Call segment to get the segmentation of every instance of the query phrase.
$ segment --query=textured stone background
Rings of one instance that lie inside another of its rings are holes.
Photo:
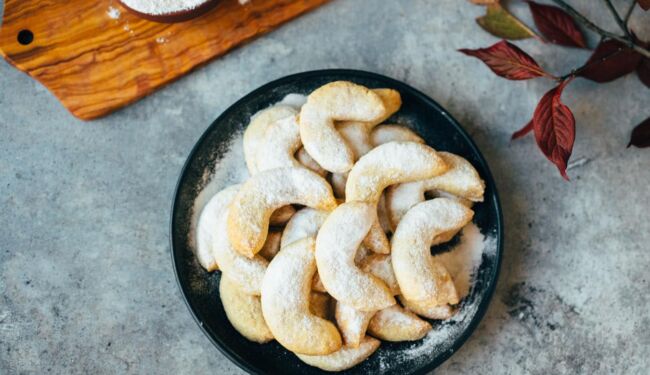
[[[414,85],[444,105],[473,136],[489,162],[501,193],[507,232],[504,262],[497,293],[483,322],[465,346],[441,367],[440,373],[515,373],[548,374],[600,373],[644,374],[650,366],[650,299],[649,295],[650,231],[649,205],[650,150],[625,149],[632,126],[649,116],[649,92],[633,75],[603,86],[579,79],[565,91],[565,100],[575,113],[578,129],[571,183],[566,183],[537,150],[532,137],[510,144],[509,135],[528,120],[539,97],[552,86],[549,81],[508,82],[494,76],[478,61],[457,53],[456,48],[488,46],[496,40],[478,29],[473,20],[482,10],[460,0],[429,1],[421,0],[384,1],[337,0],[233,52],[159,92],[104,119],[85,124],[73,118],[43,87],[2,61],[0,71],[0,373],[178,374],[241,373],[209,343],[194,323],[177,290],[169,258],[168,225],[171,198],[179,171],[194,142],[219,113],[241,96],[267,81],[292,73],[320,68],[358,68],[385,74]],[[519,44],[552,72],[563,73],[587,58],[588,52],[526,41]],[[607,11],[592,0],[574,0],[574,4],[599,23],[617,30]],[[636,12],[632,23],[639,34],[650,38],[650,15]],[[512,4],[519,15],[528,13],[521,4]]]

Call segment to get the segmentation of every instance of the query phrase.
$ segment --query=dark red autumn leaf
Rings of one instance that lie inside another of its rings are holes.
[[[531,119],[524,127],[517,131],[512,134],[511,139],[511,140],[515,140],[520,138],[526,135],[533,130],[533,120]]]
[[[635,127],[632,132],[630,141],[627,147],[634,146],[639,148],[643,148],[650,147],[650,118],[648,118],[640,124]]]
[[[478,49],[460,49],[459,51],[467,55],[477,57],[482,61],[496,74],[502,77],[512,80],[524,80],[544,76],[551,76],[543,70],[531,56],[513,44],[503,40],[489,47]]]
[[[650,0],[637,0],[638,3],[642,9],[646,10],[646,11],[650,9]]]
[[[641,62],[638,66],[636,71],[639,78],[649,89],[650,87],[650,59],[646,57],[647,58],[643,58]]]
[[[585,65],[586,66],[578,75],[596,82],[602,83],[614,80],[634,71],[640,63],[642,56],[638,53],[621,42],[614,40],[605,40],[598,44],[598,45]]]
[[[529,6],[532,13],[535,24],[544,37],[553,43],[573,47],[577,47],[586,48],[587,46],[583,35],[572,17],[559,7],[541,4],[536,3],[532,1],[528,1]]]
[[[564,81],[557,86],[546,93],[541,99],[534,112],[533,121],[534,132],[537,144],[546,157],[557,166],[562,176],[567,180],[569,179],[566,170],[568,160],[571,155],[575,137],[575,119],[570,109],[561,102],[561,95],[563,90],[571,80]]]

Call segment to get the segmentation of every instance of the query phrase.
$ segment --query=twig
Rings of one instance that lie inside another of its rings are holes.
[[[593,31],[601,35],[611,39],[616,40],[627,45],[632,49],[644,56],[650,58],[650,51],[637,44],[631,39],[623,37],[602,29],[596,25],[568,4],[563,0],[551,0],[567,12],[574,17],[574,19]]]
[[[589,67],[598,64],[602,63],[618,54],[624,50],[622,48],[618,48],[617,50],[610,53],[597,60],[585,64],[578,68],[574,69],[569,73],[562,76],[557,79],[558,82],[561,82],[565,80],[570,77],[574,77]]]
[[[624,17],[624,22],[627,27],[631,15],[636,6],[637,0],[632,0],[632,2],[626,13]]]
[[[632,39],[632,37],[628,29],[615,8],[612,3],[611,0],[604,0],[604,1],[615,19],[618,25],[628,38]]]

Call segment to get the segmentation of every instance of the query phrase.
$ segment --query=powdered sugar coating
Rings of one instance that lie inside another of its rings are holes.
[[[458,298],[451,277],[445,267],[431,257],[430,252],[431,246],[448,240],[472,219],[473,211],[454,201],[446,198],[437,198],[417,204],[409,210],[398,226],[391,241],[392,249],[391,257],[395,274],[401,291],[405,298],[416,301],[429,300],[434,301],[438,304],[458,304]]]
[[[449,170],[442,174],[425,180],[391,186],[386,193],[386,204],[389,218],[394,228],[399,222],[409,208],[418,203],[425,200],[424,192],[429,191],[439,191],[450,194],[454,197],[468,200],[472,202],[482,202],[485,188],[485,184],[474,167],[468,161],[461,157],[447,152],[439,152],[438,154],[445,162],[449,166]]]
[[[299,130],[296,116],[290,116],[278,120],[268,125],[262,139],[259,143],[255,155],[256,165],[258,172],[275,168],[288,167],[303,167],[303,165],[296,160],[294,155],[301,145]]]
[[[290,219],[282,233],[281,243],[281,247],[284,247],[298,240],[309,237],[315,237],[319,230],[329,214],[329,212],[315,209],[307,207],[300,210]]]
[[[246,181],[233,201],[228,218],[228,236],[234,248],[244,255],[251,257],[262,247],[267,235],[269,224],[269,219],[273,211],[280,207],[290,204],[299,204],[323,210],[332,210],[337,204],[329,185],[324,179],[313,172],[301,167],[302,168],[278,168],[260,172]]]
[[[301,138],[305,148],[314,159],[326,170],[337,173],[344,173],[351,169],[354,162],[354,155],[352,151],[335,128],[334,124],[335,120],[370,122],[380,119],[386,111],[381,99],[378,95],[367,88],[350,82],[338,81],[329,83],[313,91],[308,97],[300,112],[300,130]]]
[[[370,135],[370,143],[375,147],[390,142],[413,142],[425,144],[425,141],[413,131],[405,126],[387,124],[375,127]]]
[[[282,249],[270,263],[263,281],[261,299],[263,315],[269,328],[278,342],[289,350],[298,353],[313,355],[319,355],[330,354],[341,348],[342,342],[340,335],[335,325],[328,321],[313,314],[310,309],[310,292],[313,275],[316,271],[316,265],[314,257],[315,242],[313,238],[307,238],[296,242]]]
[[[376,311],[394,304],[395,300],[386,284],[378,278],[368,273],[364,272],[353,262],[360,244],[377,218],[374,205],[358,202],[352,202],[341,205],[330,214],[321,228],[316,239],[316,259],[320,277],[326,289],[333,297],[357,310],[366,311]]]
[[[287,105],[282,105],[278,104],[262,110],[256,113],[252,116],[249,124],[246,128],[243,138],[243,147],[245,160],[250,174],[253,175],[258,172],[257,163],[257,153],[264,138],[269,125],[277,121],[289,117],[294,116],[298,112],[294,107]]]
[[[368,328],[368,333],[374,337],[384,340],[396,342],[403,341],[413,341],[421,339],[432,328],[431,325],[414,314],[398,305],[394,305],[376,313],[370,321]]]
[[[376,351],[380,345],[380,341],[371,337],[365,336],[358,347],[345,346],[336,352],[323,356],[312,356],[296,354],[303,362],[326,371],[342,371],[355,366],[362,362]]]
[[[337,324],[344,340],[346,346],[355,348],[359,346],[364,337],[369,323],[376,311],[365,312],[357,310],[350,306],[337,301],[335,309],[335,315]]]
[[[389,288],[393,295],[397,295],[400,294],[399,286],[393,270],[391,259],[390,255],[376,254],[372,254],[361,261],[360,268],[364,271],[373,274],[382,280]]]
[[[229,212],[229,205],[236,195],[241,185],[234,185],[223,190],[215,195],[211,201],[217,201],[221,203],[221,211],[218,216],[213,229],[213,254],[222,271],[242,292],[253,295],[259,295],[262,281],[268,264],[267,260],[258,255],[250,259],[242,255],[233,248],[228,238],[227,231],[227,220]]]
[[[390,142],[377,147],[361,158],[354,166],[350,172],[346,186],[346,201],[354,201],[377,202],[383,190],[390,185],[430,178],[445,172],[447,168],[446,164],[431,147],[422,144],[411,142]]]

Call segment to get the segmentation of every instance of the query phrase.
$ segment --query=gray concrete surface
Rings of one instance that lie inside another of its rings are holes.
[[[0,374],[226,374],[242,372],[211,345],[192,320],[176,286],[169,258],[168,227],[170,201],[181,166],[195,141],[219,113],[247,92],[272,79],[303,70],[340,67],[364,69],[386,74],[416,86],[440,102],[470,131],[489,162],[501,193],[507,230],[505,257],[497,293],[483,322],[465,346],[441,367],[439,373],[554,374],[594,373],[645,374],[650,366],[650,279],[649,150],[625,149],[632,126],[650,115],[648,90],[633,75],[603,86],[580,80],[566,89],[565,100],[574,111],[579,126],[570,183],[566,183],[538,151],[532,137],[510,144],[509,134],[527,121],[539,97],[552,86],[548,81],[509,82],[491,75],[481,63],[454,51],[462,47],[482,47],[496,42],[474,24],[482,9],[460,0],[370,2],[359,0],[334,0],[329,4],[232,53],[138,103],[98,121],[83,123],[73,118],[43,87],[2,61],[0,75]],[[552,72],[564,73],[587,58],[589,52],[526,41],[519,44]],[[607,12],[588,0],[572,2],[612,30],[616,28]],[[637,12],[632,21],[638,34],[650,38],[650,15]],[[526,15],[523,6],[514,4],[518,13]]]

